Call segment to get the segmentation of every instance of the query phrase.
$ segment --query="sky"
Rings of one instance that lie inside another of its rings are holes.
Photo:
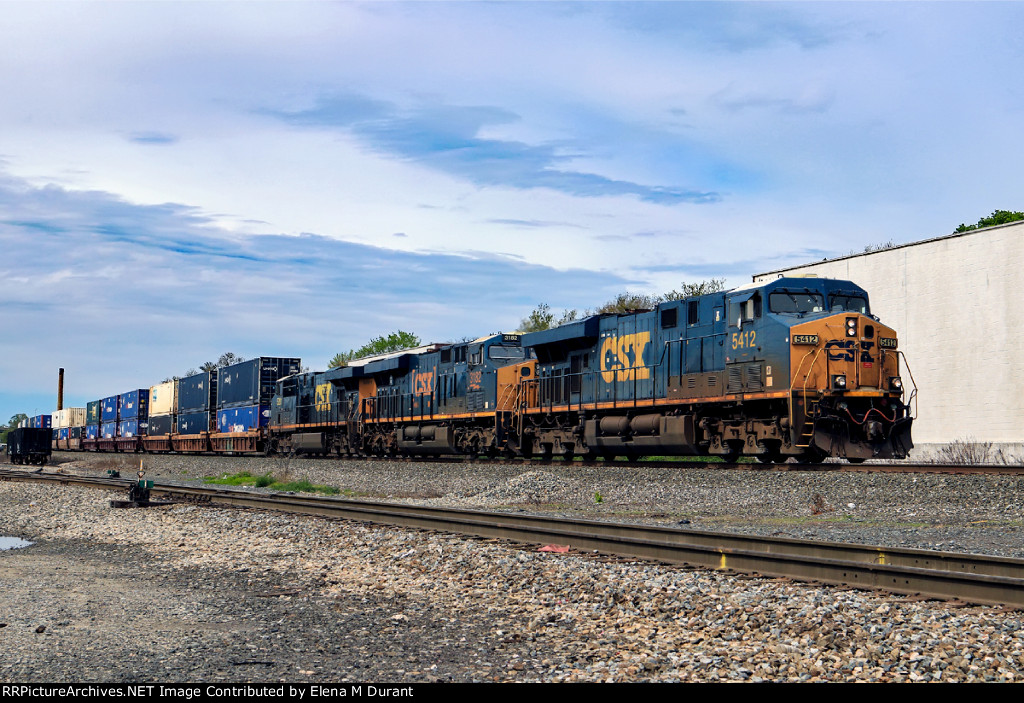
[[[65,407],[155,384],[230,351],[241,356],[299,356],[311,370],[377,336],[403,329],[437,343],[511,330],[541,302],[561,310],[594,308],[622,291],[657,293],[714,277],[739,286],[756,273],[863,250],[865,246],[934,238],[999,209],[1021,210],[1020,164],[1024,155],[1024,43],[1019,39],[1024,3],[370,2],[46,2],[0,2],[0,422],[19,412],[42,415],[55,409],[57,368],[66,368]]]

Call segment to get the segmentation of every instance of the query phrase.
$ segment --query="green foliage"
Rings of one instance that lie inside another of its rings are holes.
[[[636,293],[627,292],[619,293],[616,297],[597,308],[596,312],[600,314],[605,313],[610,313],[623,314],[631,311],[648,310],[653,309],[661,300],[660,296],[656,296]]]
[[[206,477],[204,483],[220,485],[247,486],[263,487],[282,492],[299,492],[318,493],[326,495],[336,495],[342,492],[338,488],[324,485],[312,484],[306,480],[286,482],[275,477],[269,473],[257,477],[245,471],[230,475],[224,474],[220,478]]]
[[[221,368],[245,361],[245,357],[228,352],[221,355],[216,362],[210,361],[202,364],[199,368],[200,372],[212,373]],[[189,369],[180,377],[174,376],[175,379],[187,377],[198,373],[193,369]]]
[[[549,305],[541,302],[529,316],[520,321],[518,331],[525,333],[545,330],[550,328],[559,326],[578,319],[579,315],[578,310],[563,310],[562,314],[555,323],[555,314],[550,311]]]
[[[720,279],[710,279],[695,283],[682,282],[680,289],[670,291],[662,296],[659,302],[664,302],[672,300],[680,300],[691,297],[695,297],[723,291],[725,288],[725,278]]]
[[[585,310],[581,315],[576,309],[564,310],[556,323],[556,317],[547,303],[541,303],[525,318],[520,321],[519,330],[524,333],[546,330],[589,315],[609,313],[621,314],[633,311],[654,309],[660,303],[704,295],[725,290],[725,278],[711,279],[695,283],[682,282],[680,288],[669,291],[661,295],[625,292],[619,294],[594,310]]]
[[[995,210],[990,216],[979,219],[978,223],[974,225],[966,225],[962,223],[955,229],[953,233],[961,233],[987,227],[989,227],[1016,221],[1024,220],[1024,212],[1019,212],[1004,210]]]
[[[7,424],[0,426],[0,443],[7,443],[7,437],[10,431],[14,430],[20,422],[28,418],[28,416],[22,413],[18,413],[11,417],[11,418]]]
[[[603,503],[603,496],[599,493],[601,492],[595,492],[594,496],[595,504],[599,504]]]
[[[421,345],[420,337],[400,330],[385,337],[376,337],[358,349],[342,352],[335,355],[328,364],[328,368],[344,367],[354,360],[386,353],[395,352],[417,347]]]

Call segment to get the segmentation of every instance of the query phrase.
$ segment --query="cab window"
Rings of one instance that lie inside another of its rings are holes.
[[[769,312],[780,314],[799,314],[824,312],[824,298],[821,294],[804,291],[800,292],[778,291],[769,294]]]
[[[866,299],[861,296],[837,295],[832,295],[829,299],[829,307],[830,311],[835,312],[847,311],[868,314],[868,304]]]
[[[730,324],[734,326],[739,322],[749,322],[761,317],[761,298],[759,294],[756,294],[746,301],[730,304]]]
[[[497,361],[512,360],[520,361],[526,359],[525,349],[522,347],[507,347],[494,345],[488,348],[488,355],[489,359]]]

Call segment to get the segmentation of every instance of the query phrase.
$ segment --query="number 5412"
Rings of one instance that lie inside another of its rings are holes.
[[[749,331],[745,332],[732,333],[732,349],[734,350],[744,348],[749,348],[755,346],[756,342],[756,331]]]

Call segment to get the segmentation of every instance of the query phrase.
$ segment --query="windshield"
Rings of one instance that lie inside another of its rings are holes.
[[[805,291],[799,292],[777,291],[770,294],[769,299],[769,308],[772,313],[792,313],[797,314],[819,312],[824,311],[824,298],[822,294]]]
[[[492,360],[523,360],[526,358],[525,349],[521,347],[490,346],[488,353],[488,357]]]
[[[829,297],[830,303],[830,311],[834,312],[847,311],[856,312],[864,314],[868,314],[868,306],[867,301],[863,296],[843,295],[833,295]]]

